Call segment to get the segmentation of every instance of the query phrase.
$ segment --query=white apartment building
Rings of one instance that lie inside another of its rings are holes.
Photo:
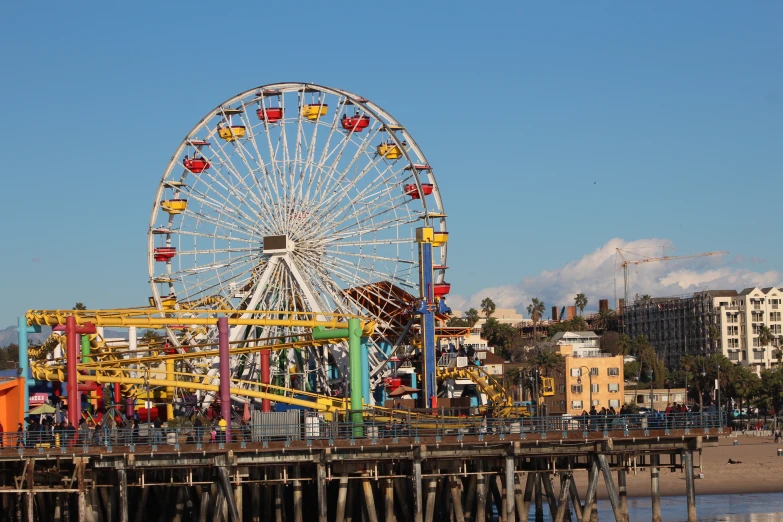
[[[552,342],[559,346],[563,346],[568,345],[573,347],[573,351],[571,355],[575,357],[595,357],[600,355],[600,349],[599,336],[592,331],[586,331],[582,332],[557,332],[552,338]]]
[[[715,307],[720,315],[721,341],[722,352],[731,361],[751,367],[757,372],[778,365],[777,352],[783,341],[783,290],[770,286],[769,288],[748,288],[733,296],[715,297]],[[761,326],[767,326],[771,331],[775,339],[770,346],[762,346],[759,341],[758,334]]]

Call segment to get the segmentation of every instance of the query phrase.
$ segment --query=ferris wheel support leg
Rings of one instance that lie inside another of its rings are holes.
[[[35,379],[29,378],[29,346],[28,333],[40,333],[42,328],[38,325],[34,326],[27,326],[26,317],[18,317],[18,343],[19,349],[18,353],[19,361],[19,366],[24,384],[23,395],[24,393],[24,409],[23,416],[26,416],[29,411],[29,386],[35,385]]]
[[[220,372],[219,387],[219,391],[221,403],[221,414],[226,423],[225,442],[231,443],[231,395],[230,388],[231,382],[229,346],[229,332],[228,319],[225,315],[218,319],[219,355],[219,366]]]

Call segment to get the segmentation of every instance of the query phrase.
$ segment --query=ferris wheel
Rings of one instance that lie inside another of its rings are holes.
[[[232,97],[205,115],[178,146],[165,171],[156,193],[149,224],[148,245],[148,268],[152,291],[149,303],[161,310],[192,307],[239,310],[246,316],[269,316],[268,310],[358,314],[376,320],[376,334],[367,341],[372,375],[383,374],[389,354],[406,339],[399,311],[404,295],[419,296],[419,261],[416,228],[432,226],[439,238],[433,260],[436,295],[449,293],[445,277],[447,246],[446,215],[432,168],[408,131],[385,110],[365,98],[343,90],[303,83],[281,83],[261,86]],[[321,352],[283,354],[276,369],[287,386],[298,373],[297,385],[314,387],[325,392],[345,368],[346,348],[337,345]],[[293,338],[302,333],[293,329],[233,327],[230,341],[263,344]],[[231,363],[236,375],[251,377],[258,371],[257,361],[246,358]],[[215,332],[170,332],[169,336],[175,344],[213,337]]]

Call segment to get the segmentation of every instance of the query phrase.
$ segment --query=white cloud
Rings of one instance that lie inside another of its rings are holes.
[[[588,309],[597,310],[599,299],[609,299],[610,307],[614,309],[614,281],[616,277],[617,297],[622,299],[623,289],[623,275],[621,270],[615,271],[615,255],[617,247],[637,253],[644,257],[661,256],[661,246],[672,249],[672,241],[665,239],[648,239],[629,242],[615,238],[594,251],[557,269],[541,271],[538,275],[525,277],[520,283],[487,288],[467,297],[456,295],[450,296],[449,304],[453,309],[464,310],[471,306],[477,308],[484,297],[490,296],[499,308],[516,308],[526,314],[525,308],[534,296],[545,301],[548,311],[554,305],[560,307],[574,304],[574,295],[583,291],[589,299]],[[777,271],[756,272],[737,265],[741,260],[722,257],[703,257],[691,259],[644,263],[629,266],[629,296],[648,294],[657,297],[679,295],[707,289],[741,290],[746,287],[783,286],[783,276]],[[671,250],[667,250],[667,255],[679,255]],[[633,256],[625,256],[630,259],[640,259]]]

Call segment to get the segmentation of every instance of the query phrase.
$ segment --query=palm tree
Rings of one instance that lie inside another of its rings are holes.
[[[495,312],[496,306],[492,299],[486,296],[481,302],[481,309],[484,313],[486,320]]]
[[[545,310],[545,305],[543,301],[539,301],[535,296],[532,300],[531,304],[528,305],[527,310],[533,322],[534,326],[534,340],[537,335],[536,326],[538,322],[543,314]]]
[[[588,303],[588,299],[586,297],[584,293],[578,293],[575,298],[575,303],[576,307],[580,310],[580,315],[583,315],[583,311],[585,307],[586,307]]]
[[[470,327],[473,327],[479,320],[479,312],[474,308],[470,308],[465,314],[465,319]]]
[[[605,330],[609,329],[610,325],[615,321],[616,317],[615,311],[610,309],[606,309],[598,312],[597,316],[594,316],[593,323],[593,328]]]
[[[619,338],[618,343],[618,347],[622,354],[624,358],[632,346],[632,341],[630,337],[626,334],[622,334]]]
[[[85,310],[87,309],[85,305],[81,302],[78,302],[74,305],[73,310]]]
[[[564,371],[565,365],[565,359],[563,355],[553,349],[550,348],[541,350],[532,358],[530,362],[532,366],[543,371],[545,376],[549,376],[550,372],[560,375]]]
[[[764,325],[760,325],[758,329],[758,341],[760,346],[765,348],[770,344],[775,341],[775,337],[772,333],[769,327]]]

